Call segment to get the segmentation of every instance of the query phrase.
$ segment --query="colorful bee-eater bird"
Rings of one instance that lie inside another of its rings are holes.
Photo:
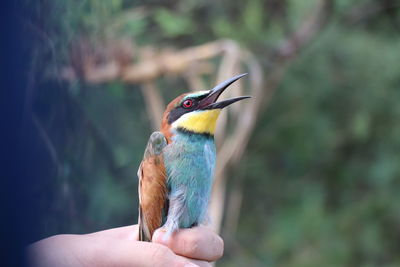
[[[139,183],[139,241],[151,241],[154,231],[163,225],[167,233],[167,238],[179,228],[188,228],[205,222],[207,217],[207,209],[212,186],[216,157],[216,150],[214,142],[214,135],[217,119],[220,113],[221,109],[233,103],[250,97],[242,96],[217,102],[218,98],[226,88],[246,74],[241,74],[225,81],[210,90],[183,94],[174,99],[168,106],[164,113],[160,132],[155,132],[151,135],[138,171]]]

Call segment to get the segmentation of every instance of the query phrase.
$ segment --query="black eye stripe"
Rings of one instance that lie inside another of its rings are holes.
[[[171,124],[178,119],[184,114],[189,112],[192,110],[189,108],[184,108],[181,106],[179,106],[172,110],[171,110],[168,116],[168,123]]]
[[[196,110],[198,106],[198,102],[202,99],[206,97],[206,95],[202,96],[196,97],[189,97],[184,100],[177,106],[173,109],[171,110],[168,116],[168,123],[171,124],[178,119],[183,115],[192,111]],[[189,107],[185,107],[184,108],[183,103],[188,100],[190,100],[192,101],[192,105]]]

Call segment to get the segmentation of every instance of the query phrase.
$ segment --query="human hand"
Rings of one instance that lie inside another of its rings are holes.
[[[172,235],[168,241],[162,240],[165,233],[162,229],[159,229],[153,234],[153,243],[137,241],[138,233],[138,228],[135,224],[134,226],[121,227],[84,235],[58,235],[41,240],[33,244],[28,247],[28,259],[31,265],[37,267],[60,266],[175,266],[210,266],[209,262],[217,260],[222,256],[223,250],[223,242],[221,238],[209,229],[201,226],[188,229],[181,229],[176,233]]]

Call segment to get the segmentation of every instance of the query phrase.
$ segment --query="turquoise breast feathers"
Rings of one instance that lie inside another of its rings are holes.
[[[205,135],[184,132],[176,130],[171,143],[164,148],[164,163],[166,168],[167,178],[167,186],[169,193],[169,208],[168,219],[165,225],[167,232],[171,233],[179,228],[187,228],[204,222],[207,218],[207,214],[208,201],[211,191],[216,158],[216,151],[213,137]]]

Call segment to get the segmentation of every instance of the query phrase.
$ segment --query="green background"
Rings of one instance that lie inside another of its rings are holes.
[[[239,166],[229,172],[228,190],[241,190],[243,198],[237,230],[225,236],[225,256],[218,264],[222,266],[394,266],[400,265],[400,58],[400,8],[396,1],[363,1],[337,0],[327,25],[299,54],[290,64],[283,80],[260,116],[246,152]],[[271,67],[270,53],[289,33],[294,31],[318,1],[279,0],[219,1],[136,1],[132,0],[86,1],[43,0],[23,2],[33,13],[26,19],[29,39],[35,43],[31,66],[32,80],[38,89],[32,93],[33,111],[43,143],[39,144],[47,152],[45,160],[49,164],[43,171],[44,183],[32,189],[34,197],[39,201],[42,215],[40,237],[61,233],[83,233],[135,223],[137,216],[137,184],[136,171],[151,129],[139,87],[115,81],[94,85],[81,80],[67,82],[58,78],[62,67],[71,63],[70,50],[82,36],[97,44],[106,39],[111,41],[122,37],[132,39],[139,46],[173,47],[178,49],[224,38],[233,39],[257,56],[266,76]],[[188,87],[181,79],[168,80],[160,79],[157,84],[168,101]],[[144,9],[133,17],[124,15],[138,6]],[[113,26],[112,21],[120,23],[117,31]]]

